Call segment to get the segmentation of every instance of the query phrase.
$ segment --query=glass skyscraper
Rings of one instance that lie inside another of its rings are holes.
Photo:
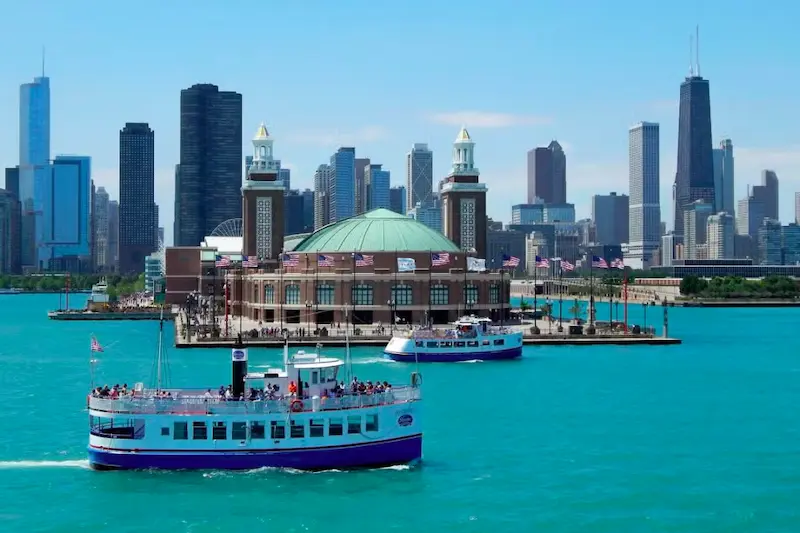
[[[702,200],[711,205],[713,213],[719,210],[715,203],[714,173],[709,81],[697,75],[690,75],[680,86],[679,120],[678,133],[677,169],[675,181],[675,208],[674,227],[676,235],[683,235],[684,213],[688,206],[697,200]]]
[[[330,158],[330,166],[332,174],[328,182],[329,214],[329,224],[353,216],[355,212],[355,147],[342,147]]]
[[[383,169],[381,164],[368,164],[365,169],[365,189],[367,193],[367,202],[363,209],[366,211],[379,208],[391,209],[390,190],[390,172]]]
[[[405,204],[406,209],[413,209],[418,204],[424,205],[431,200],[433,193],[433,153],[429,149],[427,144],[421,143],[415,143],[412,147],[411,151],[407,153],[406,170],[406,190],[407,198]]]
[[[157,249],[158,219],[154,196],[155,165],[154,160],[154,132],[147,123],[127,123],[119,134],[119,177],[120,189],[119,212],[119,272],[125,274],[144,272],[146,257]]]
[[[33,82],[20,85],[19,129],[19,193],[21,212],[21,248],[20,252],[22,266],[40,268],[49,257],[49,253],[44,247],[47,234],[42,218],[47,207],[43,203],[46,188],[50,181],[49,161],[50,157],[50,91],[49,78],[43,76],[35,78]]]
[[[89,271],[93,269],[91,253],[91,158],[87,156],[59,155],[53,161],[49,169],[48,181],[42,195],[42,203],[45,207],[41,219],[44,230],[44,239],[39,248],[40,268],[56,271]]]
[[[642,122],[629,129],[629,211],[628,251],[623,259],[633,268],[645,268],[651,265],[654,254],[661,244],[660,177],[660,128],[658,123]],[[668,251],[671,258],[672,251]]]

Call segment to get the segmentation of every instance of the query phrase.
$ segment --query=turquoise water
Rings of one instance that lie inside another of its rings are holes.
[[[92,472],[86,465],[87,418],[84,397],[89,385],[88,346],[92,332],[108,347],[97,368],[98,382],[148,381],[156,348],[156,323],[68,323],[47,321],[45,311],[58,305],[58,295],[0,296],[0,390],[4,391],[0,420],[0,532],[137,532],[296,531],[325,532],[350,530],[465,532],[797,532],[800,528],[800,343],[796,334],[800,319],[799,309],[670,309],[670,332],[686,341],[679,347],[530,347],[520,361],[424,365],[425,461],[420,467],[351,472],[298,473],[278,471],[226,472]],[[228,350],[170,350],[173,386],[218,386],[229,381]],[[379,348],[354,350],[355,372],[364,379],[407,380],[412,367],[381,361]],[[282,358],[278,350],[251,350],[251,365],[275,364]],[[630,306],[631,321],[642,322],[642,306]],[[650,309],[647,323],[660,323],[662,314]],[[599,305],[599,319],[608,316],[608,306]]]

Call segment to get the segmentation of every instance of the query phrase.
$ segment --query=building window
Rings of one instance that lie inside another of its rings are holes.
[[[403,306],[412,305],[413,301],[413,296],[412,287],[407,285],[394,285],[391,290],[391,298],[397,306]]]
[[[285,287],[285,303],[291,305],[296,305],[300,304],[300,288],[298,285],[292,284]]]
[[[272,257],[272,220],[273,216],[272,211],[272,197],[258,197],[256,201],[256,254],[258,258],[267,258]]]
[[[264,304],[274,304],[274,286],[270,285],[264,285]]]
[[[435,285],[430,287],[430,295],[431,305],[449,305],[449,287],[444,285]]]
[[[318,305],[334,305],[334,300],[335,290],[334,286],[326,283],[317,285],[316,290],[316,300]]]
[[[489,291],[489,296],[490,304],[498,304],[500,301],[500,286],[497,284],[491,284]]]
[[[254,285],[253,288],[253,303],[259,303],[259,294],[258,285]]]
[[[352,301],[353,305],[362,306],[373,305],[374,302],[373,297],[373,287],[369,285],[362,285],[364,284],[352,287]]]
[[[460,204],[460,241],[461,249],[467,251],[475,248],[476,242],[475,238],[476,230],[476,202],[474,198],[462,198]]]
[[[473,285],[468,285],[464,287],[464,303],[475,305],[479,303],[478,295],[479,295],[478,291],[478,287]]]

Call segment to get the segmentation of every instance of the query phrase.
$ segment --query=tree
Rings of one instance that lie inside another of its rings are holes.
[[[520,302],[520,310],[524,312],[531,310],[531,306],[523,297]]]

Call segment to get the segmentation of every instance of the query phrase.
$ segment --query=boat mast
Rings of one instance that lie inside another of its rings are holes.
[[[349,328],[346,327],[345,337],[346,343],[345,359],[347,375],[347,383],[351,382],[353,378],[352,364],[350,348]],[[348,315],[348,308],[346,304],[343,306],[345,318],[345,322],[347,325]]]
[[[162,304],[160,315],[159,326],[158,348],[156,366],[157,366],[156,373],[156,391],[161,390],[162,386],[162,377],[163,355],[163,343],[164,309]]]

